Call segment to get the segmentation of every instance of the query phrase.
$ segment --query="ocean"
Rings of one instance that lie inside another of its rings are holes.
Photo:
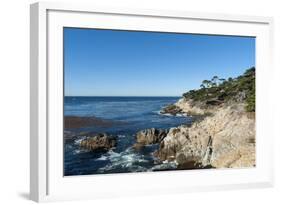
[[[63,131],[73,133],[80,136],[64,140],[64,176],[79,175],[116,173],[139,172],[175,169],[176,165],[173,163],[163,163],[159,162],[154,158],[153,154],[159,145],[147,145],[144,149],[138,150],[133,149],[132,146],[136,141],[136,133],[141,130],[149,128],[160,128],[165,129],[178,126],[182,124],[192,124],[192,118],[187,116],[180,116],[164,115],[160,114],[160,109],[169,104],[175,103],[180,97],[64,97],[64,116],[91,117],[95,117],[107,121],[118,122],[108,126],[101,126],[97,125],[79,128],[68,128]],[[97,153],[79,149],[79,142],[86,137],[82,135],[89,132],[94,133],[106,133],[110,135],[117,136],[117,147],[105,153]]]

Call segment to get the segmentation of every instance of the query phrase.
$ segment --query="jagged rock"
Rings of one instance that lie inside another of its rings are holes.
[[[153,144],[158,143],[162,141],[165,136],[166,138],[167,132],[167,130],[162,129],[158,129],[152,128],[150,129],[146,129],[138,132],[137,135],[137,142],[143,144]]]
[[[80,142],[80,147],[84,149],[86,149],[92,151],[107,151],[116,146],[116,139],[115,137],[111,137],[104,133],[103,134],[99,134],[92,136],[88,137]]]
[[[174,105],[178,107],[181,111],[183,113],[187,113],[189,115],[203,115],[209,112],[209,110],[203,109],[200,107],[199,103],[195,104],[192,100],[184,98],[179,99]]]
[[[136,136],[136,143],[134,146],[135,149],[139,149],[143,147],[145,145],[160,143],[166,136],[167,134],[167,130],[162,129],[158,129],[153,128],[149,129],[146,129],[138,132]]]
[[[236,104],[238,105],[218,108],[212,115],[199,122],[195,122],[191,127],[181,126],[170,129],[167,135],[161,142],[158,151],[154,154],[162,161],[175,161],[180,165],[177,167],[196,166],[200,166],[204,167],[208,166],[220,168],[233,167],[251,167],[255,166],[255,118],[249,118],[247,114],[244,110],[245,104]]]
[[[182,109],[179,107],[173,104],[171,104],[163,108],[160,112],[162,114],[168,114],[166,113],[173,115],[175,115],[182,112]]]

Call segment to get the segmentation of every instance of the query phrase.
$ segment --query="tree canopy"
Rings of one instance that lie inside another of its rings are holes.
[[[207,104],[208,106],[212,100],[212,102],[223,103],[230,101],[239,102],[244,102],[246,105],[246,110],[250,112],[255,112],[255,67],[250,67],[252,68],[247,69],[243,74],[235,78],[230,77],[226,80],[227,79],[219,78],[218,76],[214,76],[211,80],[203,80],[201,86],[200,84],[200,89],[196,90],[191,90],[183,94],[184,98],[191,99],[194,101],[199,101]]]

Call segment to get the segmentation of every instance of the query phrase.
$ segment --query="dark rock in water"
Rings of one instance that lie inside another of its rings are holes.
[[[110,127],[117,124],[122,124],[122,122],[116,122],[114,121],[97,118],[92,116],[93,117],[87,117],[69,116],[65,116],[64,119],[64,125],[65,129],[69,129],[85,127],[89,127],[93,126],[97,127]]]
[[[136,136],[137,140],[136,138],[137,143],[134,146],[135,149],[139,149],[145,145],[160,143],[167,135],[167,130],[162,129],[158,129],[153,128],[149,129],[146,129],[138,132]]]
[[[166,113],[173,115],[175,115],[182,112],[182,109],[177,106],[173,104],[172,104],[170,105],[169,105],[164,108],[159,112],[162,114],[168,114]]]
[[[84,149],[86,149],[92,151],[107,151],[116,146],[116,137],[112,137],[107,135],[108,134],[102,133],[104,134],[96,134],[98,135],[88,137],[80,142],[80,147]]]

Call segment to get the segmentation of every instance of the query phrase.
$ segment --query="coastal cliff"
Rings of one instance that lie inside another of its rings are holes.
[[[181,98],[146,98],[142,99],[131,98],[128,104],[124,98],[116,100],[105,106],[111,113],[111,108],[117,102],[125,107],[121,113],[116,112],[115,117],[105,119],[93,116],[75,116],[69,115],[64,117],[64,135],[66,155],[68,159],[65,165],[70,167],[66,175],[96,173],[111,173],[128,172],[149,171],[180,170],[214,168],[235,168],[252,167],[256,166],[255,149],[255,69],[251,68],[238,77],[225,80],[215,76],[210,80],[204,80],[199,89],[189,91],[183,94]],[[132,121],[128,120],[127,114],[123,119],[119,115],[131,105],[139,107]],[[85,162],[78,171],[71,168],[77,166],[82,158]],[[88,103],[89,99],[82,99],[83,104]],[[161,107],[160,115],[154,110]],[[93,102],[101,103],[94,98]],[[148,110],[142,108],[151,106]],[[67,163],[71,160],[71,166]],[[70,102],[73,103],[73,97]]]
[[[244,104],[237,104],[239,105],[228,106],[219,108],[213,115],[207,117],[200,122],[196,122],[190,127],[183,125],[170,129],[167,135],[161,142],[156,155],[161,161],[176,161],[180,168],[186,168],[186,166],[203,167],[209,166],[218,168],[229,167],[250,167],[255,166],[255,120],[253,116],[244,111]]]
[[[166,135],[159,143],[159,148],[154,154],[160,161],[165,162],[171,161],[176,162],[178,169],[185,169],[206,168],[210,167],[219,168],[228,168],[255,167],[255,68],[249,68],[244,74],[233,79],[229,78],[228,80],[220,79],[215,75],[211,81],[206,80],[202,82],[201,89],[197,90],[191,90],[183,94],[183,97],[174,104],[169,105],[161,110],[161,114],[168,114],[175,115],[179,114],[186,115],[199,115],[203,117],[196,121],[191,126],[183,125],[169,129]]]

